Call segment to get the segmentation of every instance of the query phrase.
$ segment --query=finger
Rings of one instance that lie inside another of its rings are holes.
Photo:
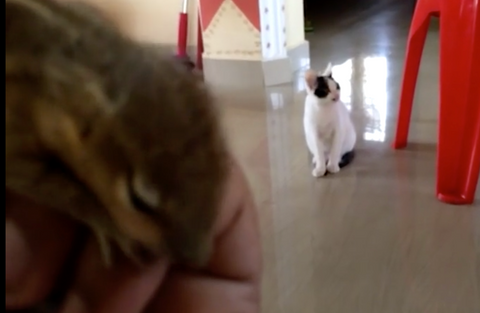
[[[29,201],[11,193],[6,192],[6,231],[5,235],[6,253],[6,308],[19,308],[31,305],[43,299],[50,291],[70,251],[75,234],[75,226],[52,211],[34,204]]]
[[[257,210],[246,177],[238,164],[234,162],[220,209],[220,213],[216,225],[216,236],[214,252],[208,266],[209,272],[215,275],[229,279],[257,281],[262,268],[260,236]]]
[[[258,313],[260,310],[259,285],[253,284],[246,282],[210,277],[198,273],[190,272],[177,272],[171,274],[146,312],[151,313],[210,313],[214,312],[231,313],[237,312],[248,313]]]
[[[116,265],[108,269],[103,265],[101,256],[96,242],[92,239],[89,243],[80,263],[72,290],[68,294],[64,305],[61,312],[70,313],[95,313],[105,312],[140,313],[145,308],[155,292],[163,281],[168,265],[167,260],[161,260],[150,266],[144,268],[140,268],[125,260],[120,260]]]
[[[216,237],[214,251],[212,258],[206,270],[202,272],[177,269],[169,274],[156,296],[148,312],[177,313],[228,312],[259,312],[261,277],[262,270],[260,236],[255,205],[246,180],[238,165],[234,165],[225,193],[216,227]]]

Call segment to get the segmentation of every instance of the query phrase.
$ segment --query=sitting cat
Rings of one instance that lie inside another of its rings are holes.
[[[332,67],[330,63],[323,73],[319,76],[314,70],[308,70],[305,75],[306,88],[307,94],[305,102],[304,121],[304,129],[308,148],[313,156],[313,161],[314,168],[312,173],[314,177],[320,177],[326,175],[326,173],[337,173],[343,167],[350,163],[354,156],[354,146],[356,142],[356,133],[347,109],[343,102],[340,101],[340,85],[332,78]]]

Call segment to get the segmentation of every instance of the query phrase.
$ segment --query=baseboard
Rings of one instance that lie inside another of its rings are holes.
[[[287,53],[290,60],[291,65],[293,73],[299,71],[297,70],[305,69],[310,67],[310,48],[309,43],[306,39],[303,42],[295,46],[288,49]]]
[[[293,82],[293,74],[290,60],[288,57],[268,60],[242,60],[214,59],[203,57],[203,73],[205,81],[212,86],[219,87],[240,89],[253,88],[261,88],[289,83]]]
[[[293,77],[292,64],[290,58],[284,57],[285,58],[280,58],[268,60],[264,60],[262,63],[264,81],[264,85],[267,87],[289,83],[293,82]]]
[[[215,59],[204,57],[203,60],[203,75],[206,83],[216,88],[239,89],[243,90],[250,88],[256,88],[264,86],[264,74],[262,60],[242,60],[220,59]]]
[[[203,75],[206,82],[211,85],[216,87],[237,88],[242,89],[274,86],[293,82],[294,73],[302,68],[308,67],[310,62],[309,53],[309,42],[305,41],[300,44],[288,50],[288,57],[268,60],[246,60],[216,59],[203,57]],[[172,45],[154,44],[157,48],[173,55],[176,55],[176,47]],[[187,46],[187,53],[191,60],[196,64],[197,56],[197,46]]]

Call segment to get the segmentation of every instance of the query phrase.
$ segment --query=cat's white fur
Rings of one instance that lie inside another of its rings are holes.
[[[312,173],[314,177],[319,177],[324,176],[327,172],[332,173],[336,173],[340,171],[339,164],[343,155],[348,152],[352,151],[356,142],[356,133],[349,112],[344,103],[340,101],[340,93],[336,88],[336,83],[333,81],[329,81],[330,94],[324,99],[318,98],[314,93],[316,85],[317,73],[311,70],[305,73],[305,78],[307,94],[305,101],[304,119],[303,120],[307,146],[313,156],[313,161],[314,168]],[[321,76],[331,76],[332,72],[332,66],[330,63]]]

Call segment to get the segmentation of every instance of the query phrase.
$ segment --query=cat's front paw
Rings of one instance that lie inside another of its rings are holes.
[[[334,174],[332,173],[337,173],[341,170],[340,169],[338,162],[334,163],[335,162],[329,162],[327,165],[327,170],[328,172]]]
[[[317,178],[320,177],[322,177],[326,175],[326,167],[324,166],[316,166],[312,172],[312,175]]]

